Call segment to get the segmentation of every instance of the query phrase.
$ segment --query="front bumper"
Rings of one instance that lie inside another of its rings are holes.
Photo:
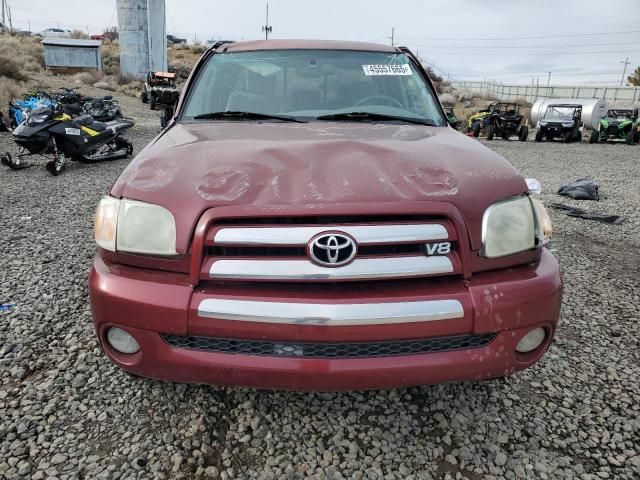
[[[545,249],[538,264],[474,275],[470,281],[454,280],[412,282],[362,289],[359,293],[346,289],[323,297],[309,285],[309,295],[303,288],[289,303],[267,291],[230,291],[222,287],[192,289],[185,277],[107,263],[97,257],[90,276],[90,290],[95,327],[100,344],[109,358],[123,369],[142,376],[170,381],[249,386],[261,388],[305,390],[352,390],[420,385],[459,380],[474,380],[503,376],[525,368],[537,362],[549,346],[559,317],[562,288],[558,265],[552,254]],[[496,335],[486,346],[428,353],[362,358],[315,358],[206,351],[171,346],[162,336],[166,334],[174,337],[197,336],[290,342],[363,342],[398,341],[457,335]],[[353,304],[387,305],[392,302],[401,306],[404,301],[426,307],[414,317],[399,314],[392,323],[381,321],[389,315],[363,314],[366,325],[358,324]],[[106,333],[110,326],[118,326],[133,335],[142,349],[133,355],[123,355],[113,350],[106,341]],[[273,311],[253,311],[250,317],[244,318],[236,312],[214,313],[213,318],[205,316],[207,301],[226,299],[214,305],[237,306],[246,301],[271,303]],[[525,334],[535,327],[544,327],[548,334],[542,345],[530,354],[518,354],[514,348]],[[290,305],[303,306],[311,304],[325,305],[328,317],[314,316],[297,321]],[[352,323],[340,324],[346,317]]]

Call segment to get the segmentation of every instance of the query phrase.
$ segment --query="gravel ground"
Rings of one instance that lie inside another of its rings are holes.
[[[488,144],[528,175],[540,179],[544,187],[543,200],[573,203],[552,194],[563,182],[590,175],[601,183],[605,201],[578,203],[582,208],[626,216],[625,224],[614,226],[572,218],[552,210],[555,228],[552,246],[563,267],[566,289],[561,323],[551,350],[537,366],[509,378],[479,383],[467,382],[417,388],[358,393],[309,394],[170,384],[128,377],[101,354],[93,334],[85,279],[94,253],[91,222],[95,205],[127,163],[126,159],[97,166],[74,164],[59,178],[51,177],[42,166],[19,172],[0,169],[2,252],[0,262],[0,302],[15,302],[16,307],[0,314],[0,478],[217,478],[510,479],[636,479],[640,477],[640,374],[638,320],[639,306],[640,147],[621,145],[579,145],[522,143],[497,140]],[[137,151],[157,133],[158,116],[133,99],[125,99],[122,108],[139,122],[130,135]],[[0,133],[0,149],[13,148],[9,135]]]

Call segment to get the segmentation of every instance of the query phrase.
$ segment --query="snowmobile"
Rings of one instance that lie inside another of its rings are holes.
[[[19,153],[14,159],[8,151],[0,159],[2,164],[16,170],[25,168],[30,165],[24,162],[25,157],[37,155],[52,159],[46,164],[46,168],[51,174],[56,176],[63,172],[67,159],[88,163],[125,158],[132,154],[133,148],[129,141],[120,136],[134,125],[133,120],[125,118],[105,123],[95,121],[89,114],[73,118],[60,108],[53,109],[42,107],[28,113],[26,120],[13,131],[13,138],[19,148]]]

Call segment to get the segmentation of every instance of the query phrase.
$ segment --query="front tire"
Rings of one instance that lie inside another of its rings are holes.
[[[143,91],[141,94],[141,100],[143,104],[149,103],[148,102],[149,100],[148,95],[147,93]]]
[[[538,142],[542,142],[543,138],[543,133],[542,129],[538,129],[535,136],[535,141]]]
[[[599,132],[595,130],[593,130],[590,136],[589,142],[590,144],[594,144],[598,143],[599,139]]]
[[[627,133],[626,138],[626,143],[629,145],[633,145],[635,142],[635,132],[633,128]]]
[[[524,142],[526,142],[528,138],[529,131],[528,126],[525,125],[521,126],[518,133],[518,137],[519,141]]]
[[[495,127],[491,124],[489,124],[486,129],[486,139],[489,141],[493,140],[495,133]]]
[[[480,135],[480,126],[479,122],[475,122],[472,127],[472,129],[473,137],[478,138]]]

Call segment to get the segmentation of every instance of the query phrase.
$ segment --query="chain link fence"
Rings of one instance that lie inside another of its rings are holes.
[[[497,98],[503,101],[512,101],[518,99],[523,99],[531,103],[535,102],[538,98],[592,98],[605,99],[610,102],[632,105],[640,102],[640,87],[621,87],[574,85],[554,85],[550,86],[528,85],[508,85],[500,83],[480,81],[463,81],[459,82],[451,82],[452,87],[459,90],[467,90],[474,93],[478,93],[486,97]]]

